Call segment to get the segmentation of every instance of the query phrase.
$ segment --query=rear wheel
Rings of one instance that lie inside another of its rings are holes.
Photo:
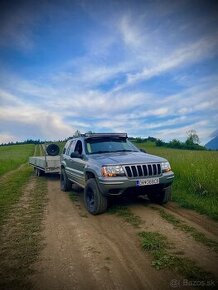
[[[67,176],[64,168],[62,168],[61,171],[60,178],[60,182],[61,190],[65,192],[67,192],[67,191],[71,190],[72,186],[72,182],[69,180]]]
[[[171,192],[172,190],[170,185],[169,187],[162,189],[162,191],[150,193],[148,195],[149,198],[152,203],[162,204],[166,204],[169,200],[170,202],[171,196]]]
[[[108,201],[106,197],[102,195],[102,194],[99,189],[95,179],[93,178],[92,178],[87,181],[86,186],[84,192],[84,202],[87,209],[91,214],[96,215],[105,212],[107,208]]]

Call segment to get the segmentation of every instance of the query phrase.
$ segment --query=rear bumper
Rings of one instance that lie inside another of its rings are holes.
[[[174,174],[171,170],[171,172],[165,173],[161,176],[158,177],[159,179],[159,184],[155,185],[138,186],[138,181],[141,179],[147,179],[146,177],[138,178],[117,177],[112,177],[108,178],[100,177],[98,180],[98,184],[99,188],[103,195],[119,195],[123,193],[129,189],[136,188],[140,191],[149,191],[153,188],[162,188],[167,187],[172,184],[174,178]],[[151,179],[156,177],[147,177]]]

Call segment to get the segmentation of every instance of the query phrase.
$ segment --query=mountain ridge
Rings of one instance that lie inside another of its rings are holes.
[[[209,142],[205,144],[205,147],[208,149],[214,150],[218,150],[218,136],[215,136],[214,138],[209,141]]]

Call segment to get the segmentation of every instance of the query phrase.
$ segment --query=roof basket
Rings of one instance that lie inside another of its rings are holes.
[[[94,138],[109,137],[125,138],[127,138],[127,133],[86,133],[82,135],[89,138]]]

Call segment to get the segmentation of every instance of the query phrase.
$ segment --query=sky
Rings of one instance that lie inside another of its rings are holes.
[[[217,1],[207,0],[155,0],[133,1],[55,0],[51,1],[47,0],[0,0],[0,143],[30,139],[53,140],[63,139],[73,135],[76,130],[83,132],[127,132],[129,136],[154,137],[167,141],[174,139],[186,140],[188,130],[196,130],[202,144],[206,143],[218,130],[218,8]]]

